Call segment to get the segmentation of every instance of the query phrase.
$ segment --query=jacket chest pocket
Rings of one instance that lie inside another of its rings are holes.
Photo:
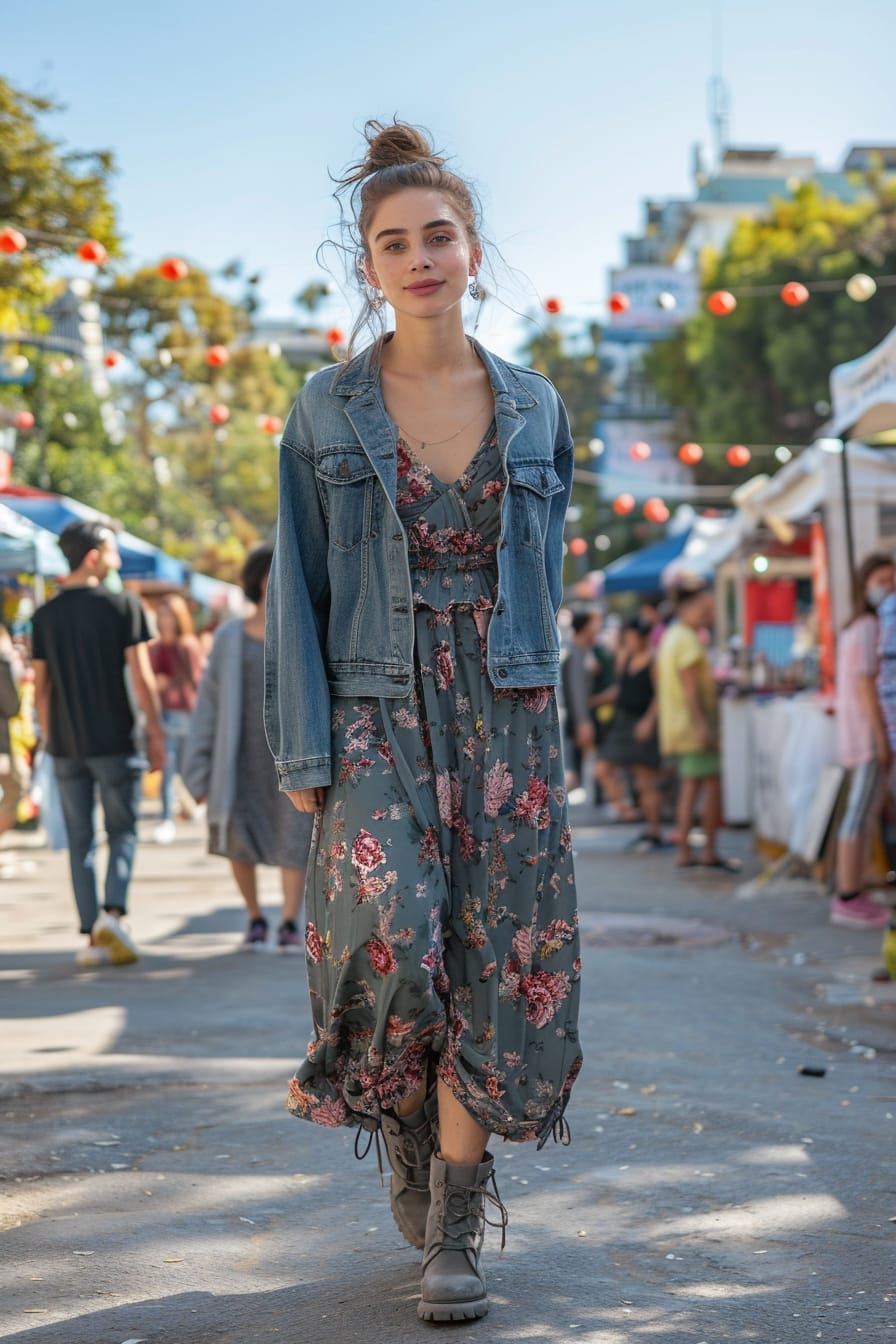
[[[350,552],[372,536],[375,492],[378,480],[369,459],[361,450],[347,448],[332,450],[320,456],[316,470],[318,486],[327,519],[330,545],[343,552]]]
[[[517,529],[524,544],[541,549],[544,544],[549,518],[551,497],[564,489],[563,483],[551,463],[544,464],[508,465],[512,526]]]

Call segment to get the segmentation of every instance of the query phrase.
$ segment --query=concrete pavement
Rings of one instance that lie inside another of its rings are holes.
[[[415,1320],[418,1258],[394,1229],[373,1158],[355,1163],[350,1133],[302,1125],[283,1109],[286,1084],[310,1032],[302,958],[235,953],[244,920],[224,863],[205,855],[202,829],[187,824],[171,848],[142,844],[133,891],[133,930],[143,954],[137,966],[84,973],[73,969],[74,917],[64,855],[33,851],[34,871],[0,882],[2,1047],[0,1106],[3,1180],[0,1186],[0,1336],[26,1344],[258,1344],[264,1341],[418,1340],[441,1328],[458,1340],[796,1344],[896,1337],[893,1264],[896,986],[873,984],[880,934],[831,928],[820,896],[797,884],[739,901],[736,880],[696,870],[676,874],[670,854],[637,858],[622,849],[632,832],[581,813],[576,831],[585,970],[582,1031],[587,1063],[570,1105],[572,1147],[497,1146],[500,1189],[511,1216],[507,1250],[499,1258],[496,1233],[485,1242],[492,1311],[481,1323],[433,1328]],[[746,834],[728,838],[755,872]],[[268,903],[276,912],[276,875],[265,874]],[[801,1075],[803,1065],[827,1069],[824,1078]]]

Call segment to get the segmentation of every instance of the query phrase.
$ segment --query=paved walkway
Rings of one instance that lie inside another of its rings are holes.
[[[677,874],[670,856],[633,857],[622,850],[631,830],[600,827],[585,813],[576,828],[586,976],[582,1028],[587,1063],[570,1108],[571,1148],[497,1146],[500,1187],[511,1216],[507,1251],[486,1241],[492,1310],[485,1322],[446,1328],[457,1341],[590,1341],[594,1344],[779,1344],[894,1338],[892,1180],[887,1174],[896,1133],[896,986],[873,984],[880,935],[830,928],[824,902],[807,886],[738,900],[736,881],[700,871]],[[244,923],[224,863],[206,856],[200,828],[188,825],[171,848],[142,845],[133,892],[133,929],[144,953],[138,966],[85,973],[73,970],[74,924],[64,856],[33,851],[34,871],[0,883],[2,924],[0,1105],[3,1181],[0,1185],[0,1336],[29,1344],[237,1344],[419,1340],[432,1330],[415,1319],[419,1259],[394,1230],[373,1159],[356,1164],[350,1134],[301,1125],[284,1112],[285,1086],[310,1030],[302,958],[235,953]],[[747,835],[727,839],[754,872]],[[277,886],[265,878],[274,914]]]

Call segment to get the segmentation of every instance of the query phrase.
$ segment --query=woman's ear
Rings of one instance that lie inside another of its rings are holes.
[[[371,287],[375,289],[379,289],[380,285],[377,277],[369,258],[365,256],[359,264],[359,270],[364,281]]]

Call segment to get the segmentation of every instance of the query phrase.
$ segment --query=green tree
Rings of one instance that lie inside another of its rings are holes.
[[[721,256],[706,256],[700,281],[705,290],[728,289],[738,296],[737,310],[725,318],[712,317],[703,307],[675,337],[654,347],[646,360],[647,371],[662,397],[678,409],[681,438],[708,444],[803,444],[811,442],[827,415],[830,368],[869,351],[896,323],[896,291],[882,286],[868,303],[855,303],[840,285],[856,271],[876,275],[896,274],[896,185],[871,178],[856,201],[848,203],[823,195],[815,184],[804,184],[792,199],[775,201],[767,218],[740,220]],[[790,280],[835,282],[798,307],[787,307],[778,296],[782,286]],[[702,483],[733,479],[720,447],[708,452],[696,474]],[[764,292],[742,293],[745,288]]]
[[[97,295],[104,311],[107,340],[114,349],[128,356],[128,374],[118,386],[118,403],[125,407],[150,497],[142,518],[133,518],[133,526],[172,553],[190,559],[199,545],[216,571],[233,569],[232,535],[241,537],[241,549],[271,529],[276,516],[278,440],[260,427],[259,420],[269,415],[284,419],[304,376],[265,346],[249,341],[249,317],[244,303],[234,303],[216,289],[209,274],[192,264],[188,275],[177,283],[164,280],[153,266],[118,276]],[[215,368],[206,361],[211,346],[225,346],[229,358]],[[212,406],[225,405],[231,416],[217,427],[209,418]],[[134,497],[139,511],[145,494]],[[122,515],[131,522],[131,510]]]
[[[0,227],[15,227],[26,235],[29,243],[25,251],[11,256],[0,253],[0,333],[31,329],[27,323],[45,306],[53,285],[47,269],[57,257],[74,252],[78,244],[91,237],[102,243],[112,257],[121,250],[115,208],[108,191],[116,167],[109,150],[79,151],[68,149],[45,133],[41,121],[61,109],[52,100],[23,92],[0,77]]]

